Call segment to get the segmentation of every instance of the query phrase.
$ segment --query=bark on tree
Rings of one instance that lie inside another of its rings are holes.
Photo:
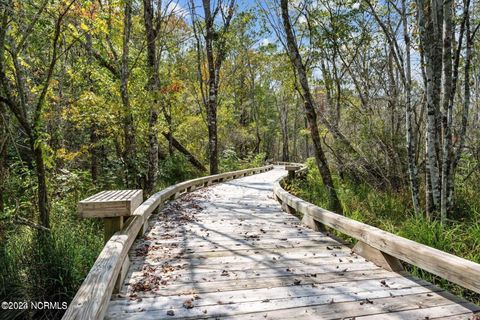
[[[452,46],[453,28],[452,24],[453,6],[453,0],[445,0],[443,3],[443,16],[444,20],[443,25],[443,53],[442,57],[443,73],[443,96],[442,94],[443,114],[442,122],[443,128],[443,149],[441,171],[441,200],[440,207],[441,221],[445,222],[447,218],[447,208],[449,205],[448,196],[452,155],[451,144],[451,132],[453,107],[452,86]]]
[[[463,149],[465,145],[465,138],[467,131],[471,97],[470,78],[470,74],[473,46],[474,35],[470,29],[470,0],[464,0],[464,18],[466,34],[465,33],[466,47],[464,71],[464,96],[462,113],[459,134],[459,140],[457,148],[452,150],[452,160],[450,172],[450,180],[448,187],[448,201],[451,207],[453,204],[454,180],[456,169],[460,160]],[[458,49],[456,53],[460,53]],[[458,63],[459,59],[456,60]]]
[[[452,138],[454,105],[455,95],[458,78],[463,38],[467,23],[469,29],[469,0],[464,0],[464,11],[457,42],[455,40],[455,4],[453,0],[431,0],[426,2],[417,0],[417,12],[422,56],[424,60],[426,80],[427,114],[427,141],[426,145],[427,163],[427,176],[430,180],[426,183],[432,196],[432,205],[427,207],[428,211],[440,212],[441,223],[445,223],[453,206],[453,187],[455,175],[456,157],[453,146]],[[468,81],[470,64],[469,37],[467,34],[467,45],[465,61],[466,82],[466,97],[464,97],[464,113],[467,109],[468,118],[469,92],[469,85]],[[464,124],[466,131],[467,120],[462,120],[460,127],[462,131]],[[454,56],[453,49],[454,42],[458,44]],[[471,31],[467,30],[468,35]]]
[[[222,2],[218,2],[213,13],[210,0],[202,0],[204,12],[205,26],[205,34],[204,34],[208,73],[207,82],[206,105],[207,117],[209,160],[211,174],[218,174],[218,147],[217,124],[217,119],[218,97],[220,81],[220,72],[222,64],[226,54],[226,44],[225,33],[228,32],[233,14],[235,1],[231,0],[227,8],[222,7]],[[215,29],[215,19],[219,11],[222,15],[223,24],[221,32]]]
[[[439,152],[439,111],[441,91],[442,53],[442,44],[441,23],[443,19],[443,11],[439,0],[431,0],[428,4],[423,1],[417,0],[417,11],[421,48],[425,61],[427,116],[426,149],[426,166],[428,181],[427,186],[429,186],[428,191],[431,195],[432,202],[426,212],[439,210],[441,185],[439,163],[440,165]]]
[[[328,162],[322,148],[317,122],[317,118],[315,104],[309,86],[306,69],[301,57],[290,20],[288,5],[288,0],[281,0],[281,13],[286,37],[288,54],[295,70],[300,84],[301,93],[304,103],[305,111],[308,124],[311,133],[311,137],[313,144],[316,162],[318,168],[323,181],[329,192],[330,204],[333,210],[339,213],[343,213],[341,205],[336,192],[330,170],[328,166]]]
[[[405,115],[406,135],[406,139],[408,163],[408,170],[413,209],[416,213],[420,213],[418,177],[418,171],[416,161],[416,148],[414,136],[413,110],[412,103],[412,88],[411,65],[410,42],[410,36],[408,30],[408,19],[406,9],[406,0],[402,0],[401,9],[401,16],[403,28],[403,33],[405,44],[405,60],[406,64],[405,69]]]
[[[5,197],[4,199],[5,191],[5,184],[7,176],[7,155],[8,141],[7,128],[8,122],[6,113],[6,109],[4,103],[0,102],[0,213],[4,213],[4,209]]]
[[[146,194],[151,194],[153,191],[157,180],[159,159],[158,156],[158,135],[157,124],[158,114],[157,110],[158,98],[155,96],[159,87],[159,79],[157,58],[156,41],[159,30],[154,25],[154,7],[153,0],[144,0],[144,21],[147,51],[147,73],[149,78],[148,81],[147,88],[154,97],[152,105],[150,107],[148,137],[149,146],[148,153],[148,165],[145,189]],[[160,21],[159,16],[156,21]]]

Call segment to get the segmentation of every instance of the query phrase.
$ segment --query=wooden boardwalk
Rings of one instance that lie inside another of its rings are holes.
[[[106,319],[173,319],[177,318],[278,319],[476,319],[474,315],[480,308],[446,292],[424,281],[385,270],[353,253],[350,248],[321,233],[302,226],[297,218],[282,211],[272,192],[273,182],[286,173],[283,168],[277,167],[271,171],[210,186],[187,194],[167,204],[161,211],[150,218],[150,227],[143,237],[136,240],[129,253],[131,264],[120,292],[112,295],[106,315]]]

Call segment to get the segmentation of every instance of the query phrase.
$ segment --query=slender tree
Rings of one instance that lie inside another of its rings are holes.
[[[218,173],[218,147],[217,120],[218,98],[220,83],[220,72],[227,53],[227,34],[230,28],[231,22],[234,12],[235,0],[230,0],[226,7],[222,1],[218,1],[212,11],[211,0],[202,0],[205,23],[203,38],[207,63],[206,88],[204,93],[202,90],[207,116],[208,140],[208,148],[210,169],[210,173],[214,174]],[[193,23],[195,27],[196,21],[195,5],[192,1],[191,6]],[[200,47],[200,39],[196,33],[198,57],[201,58]],[[203,79],[203,72],[201,67],[202,61],[198,59],[200,79]],[[218,18],[222,21],[222,25],[218,29],[215,25]]]
[[[295,37],[289,15],[288,0],[281,0],[281,13],[286,37],[288,54],[297,75],[300,86],[299,90],[303,99],[307,120],[313,143],[315,157],[317,165],[323,181],[328,190],[332,209],[342,214],[342,207],[337,195],[329,167],[327,159],[322,148],[317,121],[317,115],[315,109],[315,103],[310,90],[306,68],[302,60]]]

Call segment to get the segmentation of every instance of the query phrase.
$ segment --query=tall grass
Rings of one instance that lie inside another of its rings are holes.
[[[101,221],[79,218],[76,213],[76,205],[81,198],[95,191],[87,176],[80,172],[76,173],[64,171],[53,179],[55,189],[52,188],[51,224],[50,232],[34,229],[30,227],[16,224],[6,219],[2,219],[2,226],[5,232],[0,242],[0,301],[15,302],[58,302],[60,309],[51,309],[35,310],[31,308],[20,310],[2,310],[2,318],[9,319],[59,319],[64,311],[61,307],[62,302],[69,302],[73,296],[94,262],[103,245],[102,228]],[[26,194],[20,194],[19,199],[25,204],[30,201]]]
[[[457,195],[455,213],[451,221],[445,225],[414,214],[411,205],[410,196],[408,191],[379,190],[367,184],[359,184],[346,180],[341,180],[335,175],[335,185],[346,216],[395,234],[458,256],[480,263],[480,190],[473,185],[460,185],[456,187]],[[315,166],[311,161],[307,163],[309,170],[305,179],[298,179],[290,182],[284,188],[302,198],[321,207],[328,208],[328,193]],[[411,273],[451,291],[456,294],[461,295],[476,303],[480,303],[480,295],[464,289],[445,280],[412,266],[406,266]],[[337,233],[348,242],[355,242],[351,238]]]

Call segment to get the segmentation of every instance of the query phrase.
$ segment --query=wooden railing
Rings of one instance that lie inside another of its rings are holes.
[[[334,229],[359,241],[353,249],[355,252],[382,267],[389,270],[398,272],[402,270],[401,260],[475,292],[480,294],[480,264],[459,257],[416,242],[393,234],[335,213],[324,209],[297,197],[284,190],[281,185],[282,177],[274,183],[274,194],[277,200],[281,203],[284,210],[293,213],[299,213],[303,215],[302,221],[311,228],[318,231],[324,231],[326,226]]]
[[[190,180],[173,185],[154,194],[139,206],[128,219],[121,230],[115,233],[105,245],[97,259],[72,301],[62,319],[83,319],[87,320],[98,319],[103,319],[111,296],[116,283],[122,280],[125,275],[126,269],[124,265],[128,260],[128,252],[137,236],[145,232],[149,217],[159,207],[167,201],[194,190],[214,183],[229,180],[248,175],[264,172],[273,169],[273,164],[263,167],[248,169],[208,176]]]

